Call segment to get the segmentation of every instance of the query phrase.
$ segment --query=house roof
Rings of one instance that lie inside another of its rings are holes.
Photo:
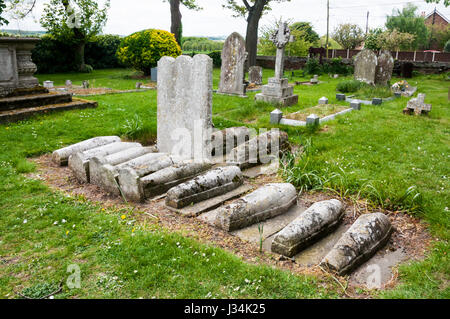
[[[433,10],[432,12],[425,16],[425,19],[427,19],[433,15],[435,12],[438,15],[448,23],[450,23],[450,20],[443,15],[443,14],[436,10]]]

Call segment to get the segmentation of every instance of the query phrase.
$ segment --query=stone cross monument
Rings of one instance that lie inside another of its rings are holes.
[[[262,87],[262,93],[256,95],[254,100],[263,101],[282,106],[288,106],[298,104],[298,95],[293,95],[293,86],[288,85],[288,78],[283,78],[284,70],[284,64],[285,48],[288,43],[292,41],[290,30],[287,23],[281,23],[279,28],[271,37],[271,39],[277,48],[277,52],[275,66],[275,77],[269,79],[269,84]]]

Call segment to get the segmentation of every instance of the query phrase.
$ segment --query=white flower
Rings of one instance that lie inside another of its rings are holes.
[[[27,219],[24,219],[23,222],[25,225],[27,223]]]
[[[61,219],[63,220],[61,221],[63,224],[67,222],[65,219]]]
[[[52,224],[55,225],[59,224],[58,223],[58,221],[56,221]]]

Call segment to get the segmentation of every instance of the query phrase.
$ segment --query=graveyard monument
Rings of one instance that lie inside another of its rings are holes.
[[[269,84],[262,87],[262,93],[257,94],[254,98],[258,101],[263,101],[284,106],[294,105],[298,103],[298,95],[293,94],[294,87],[288,84],[288,79],[283,77],[284,69],[285,47],[292,40],[289,27],[288,27],[287,23],[281,23],[278,31],[273,34],[271,38],[277,49],[275,68],[275,77],[269,79]]]

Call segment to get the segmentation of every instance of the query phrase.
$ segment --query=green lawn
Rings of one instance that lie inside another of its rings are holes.
[[[99,102],[98,109],[72,111],[35,118],[19,123],[0,126],[0,144],[3,150],[0,155],[0,298],[15,298],[24,287],[27,294],[46,295],[67,278],[67,266],[75,263],[81,267],[81,289],[68,289],[66,285],[56,298],[139,298],[230,298],[327,298],[342,297],[340,288],[333,281],[307,276],[297,276],[265,266],[248,265],[234,255],[167,231],[154,224],[143,226],[135,221],[139,213],[121,210],[105,210],[80,198],[71,198],[50,190],[39,181],[28,179],[20,174],[35,170],[26,158],[50,152],[62,146],[100,135],[115,134],[148,142],[156,136],[156,91],[98,96],[90,98]],[[378,106],[363,106],[361,111],[348,113],[327,124],[326,130],[284,127],[293,143],[304,144],[306,152],[298,158],[296,165],[288,165],[283,172],[285,179],[295,184],[299,189],[312,190],[332,189],[347,197],[361,197],[387,209],[408,211],[427,222],[436,240],[425,261],[403,265],[400,270],[400,286],[385,292],[373,293],[374,297],[417,298],[450,298],[449,277],[449,170],[450,143],[449,132],[450,107],[447,98],[448,82],[441,76],[421,76],[408,81],[427,94],[426,102],[434,105],[429,117],[404,116],[401,112],[408,100],[404,98]],[[213,97],[214,124],[219,128],[243,124],[269,128],[269,113],[274,106],[254,102],[254,92],[247,99],[217,95]],[[133,89],[136,81],[129,78],[133,71],[120,69],[95,71],[90,74],[71,74],[39,75],[39,81],[52,80],[60,86],[69,78],[77,85],[88,78],[95,87],[105,86],[116,89]],[[322,76],[323,84],[316,86],[296,86],[295,91],[300,97],[300,104],[282,110],[289,113],[316,105],[320,97],[327,96],[332,104],[341,104],[334,99],[336,85],[341,80]],[[214,87],[217,88],[220,70],[214,69]],[[264,70],[265,80],[273,74],[273,70]],[[295,76],[291,79],[299,81],[306,79]]]

